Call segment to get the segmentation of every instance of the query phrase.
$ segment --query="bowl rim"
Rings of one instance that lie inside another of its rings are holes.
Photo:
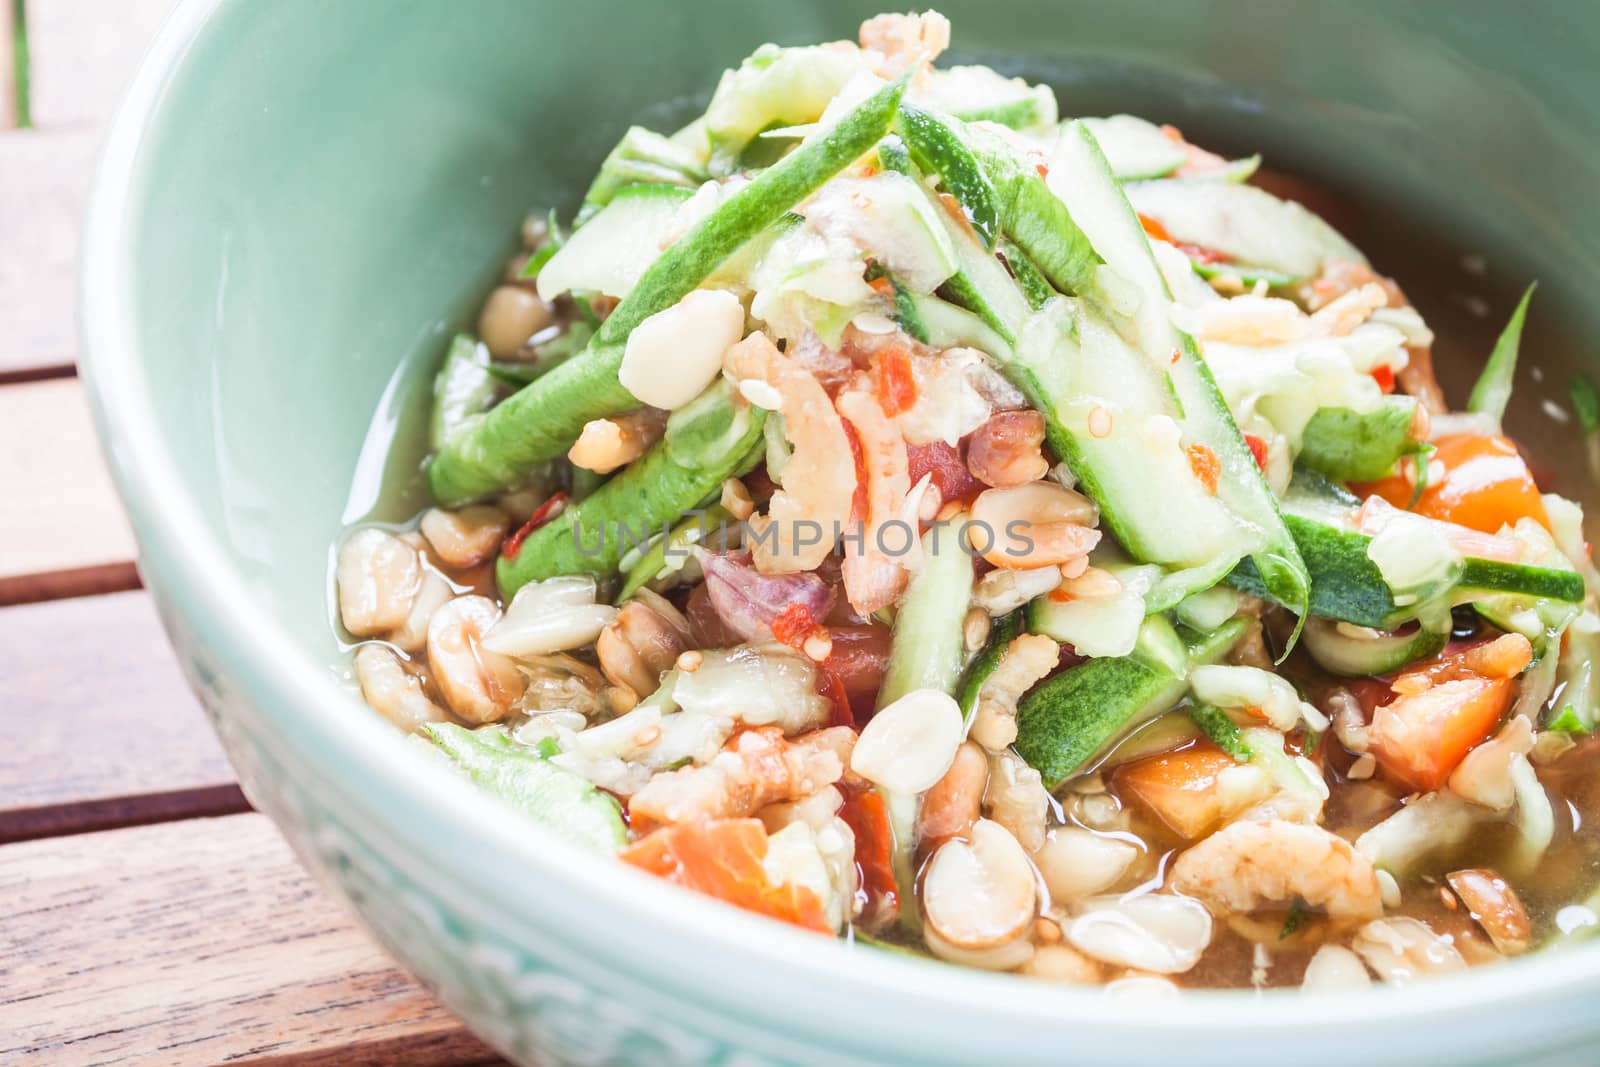
[[[312,654],[297,646],[286,626],[267,613],[230,611],[230,604],[250,603],[249,589],[204,520],[198,502],[185,485],[156,416],[137,338],[135,299],[125,270],[147,131],[188,52],[229,0],[181,0],[160,32],[111,124],[88,198],[81,258],[80,308],[81,363],[104,452],[141,543],[181,545],[187,614],[199,614],[221,629],[217,642],[274,665],[251,702],[269,709],[275,731],[291,720],[307,743],[337,753],[351,771],[380,786],[382,798],[421,806],[498,862],[535,874],[553,889],[580,895],[617,924],[684,952],[714,952],[733,965],[718,998],[730,1004],[751,1000],[736,974],[759,968],[807,979],[807,987],[838,1002],[938,1010],[940,1018],[986,1017],[990,1025],[1009,1024],[1032,1036],[1077,1031],[1203,1041],[1276,1033],[1306,1041],[1321,1024],[1302,1010],[1305,1002],[1294,989],[1193,991],[1164,1002],[1156,1013],[1143,998],[1107,996],[1097,987],[1077,988],[866,952],[746,913],[660,881],[610,858],[593,856],[542,830],[481,817],[482,795],[472,786],[414,750],[375,716],[350,714],[359,703]],[[1317,1014],[1335,1028],[1354,1017],[1372,1029],[1496,1016],[1524,1007],[1533,1009],[1600,977],[1600,945],[1534,955],[1412,985],[1325,993]],[[799,1037],[815,1036],[819,1025],[795,1026],[794,1012],[750,1011]]]

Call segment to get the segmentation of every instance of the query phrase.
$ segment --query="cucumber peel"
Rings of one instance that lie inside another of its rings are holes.
[[[1318,474],[1298,469],[1283,503],[1287,527],[1295,539],[1310,576],[1309,613],[1314,616],[1344,621],[1381,630],[1393,630],[1415,617],[1416,611],[1396,605],[1393,593],[1367,552],[1372,539],[1341,524],[1341,517],[1361,506],[1358,498]],[[1492,594],[1509,593],[1574,603],[1582,601],[1585,591],[1582,576],[1567,570],[1468,558],[1448,596],[1453,603],[1467,603]],[[1228,584],[1242,592],[1283,604],[1269,589],[1252,561],[1244,560],[1225,578]]]
[[[435,723],[422,725],[421,731],[475,783],[506,802],[548,830],[581,847],[600,853],[614,853],[627,843],[627,833],[618,802],[579,775],[560,767],[538,751],[516,744],[503,729],[472,730],[450,723]]]
[[[1054,676],[1034,688],[1019,704],[1017,748],[1023,759],[1040,772],[1046,787],[1053,791],[1134,728],[1173,708],[1187,691],[1186,671],[1196,665],[1216,662],[1225,656],[1245,630],[1246,620],[1233,620],[1208,635],[1176,634],[1162,616],[1148,618],[1141,643],[1167,644],[1176,637],[1182,642],[1184,658],[1180,673],[1159,664],[1166,656],[1095,658]]]
[[[985,681],[994,673],[1012,640],[1021,633],[1023,609],[1019,609],[993,621],[984,646],[962,674],[954,695],[964,719],[970,721],[976,709],[979,695]]]

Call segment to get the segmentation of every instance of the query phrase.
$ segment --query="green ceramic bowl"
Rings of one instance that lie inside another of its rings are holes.
[[[720,906],[483,811],[482,800],[367,714],[347,686],[327,607],[329,546],[344,521],[373,512],[376,488],[414,476],[415,449],[385,458],[387,438],[415,429],[425,382],[450,330],[467,322],[528,207],[571,204],[606,149],[631,120],[667,126],[702,100],[720,70],[768,38],[792,43],[846,36],[873,5],[835,0],[795,3],[488,0],[401,5],[388,0],[187,0],[166,28],[113,129],[90,209],[83,304],[87,365],[104,442],[141,544],[143,570],[174,642],[251,796],[385,945],[479,1033],[515,1059],[578,1064],[1005,1063],[1593,1063],[1600,1054],[1600,949],[1537,957],[1411,987],[1307,1001],[1294,994],[1202,994],[1150,1003],[851,949]],[[1546,370],[1523,384],[1524,403],[1562,395],[1563,367],[1596,324],[1589,296],[1600,284],[1600,224],[1585,195],[1600,185],[1600,12],[1576,4],[1204,3],[946,2],[962,51],[1055,83],[1067,113],[1143,110],[1230,151],[1264,149],[1274,164],[1318,176],[1367,205],[1352,222],[1380,264],[1394,258],[1450,351],[1474,337],[1474,300],[1501,316],[1509,291],[1535,272],[1544,280],[1526,348]],[[1534,406],[1512,428],[1532,439],[1547,431]]]

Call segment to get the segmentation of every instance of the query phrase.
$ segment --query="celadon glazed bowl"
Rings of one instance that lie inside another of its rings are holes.
[[[849,36],[872,4],[534,0],[185,0],[160,38],[111,133],[89,213],[83,305],[87,368],[104,443],[141,544],[143,572],[179,654],[254,802],[279,824],[303,859],[401,962],[489,1042],[522,1063],[669,1065],[904,1064],[1593,1064],[1600,1061],[1600,949],[1569,949],[1407,987],[1307,999],[1293,992],[1197,994],[1153,1001],[982,973],[850,947],[739,912],[585,853],[501,813],[364,709],[347,683],[327,607],[329,548],[345,520],[386,512],[373,487],[401,482],[420,457],[411,443],[384,466],[388,436],[414,442],[433,365],[499,269],[525,210],[551,204],[569,210],[604,152],[631,121],[669,128],[703,102],[718,73],[767,39],[795,43]],[[1557,462],[1576,453],[1574,431],[1541,414],[1597,325],[1589,296],[1600,287],[1600,226],[1590,198],[1600,185],[1600,11],[1586,4],[966,1],[947,3],[960,53],[1053,82],[1067,114],[1140,111],[1232,154],[1262,149],[1273,165],[1320,179],[1363,205],[1349,220],[1377,263],[1395,268],[1436,327],[1447,366],[1486,304],[1501,321],[1509,292],[1535,274],[1543,282],[1523,350],[1546,377],[1524,379],[1512,429]]]

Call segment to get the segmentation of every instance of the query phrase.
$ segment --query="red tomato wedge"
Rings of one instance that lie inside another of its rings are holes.
[[[884,800],[878,791],[864,784],[845,788],[845,802],[839,814],[855,835],[855,855],[861,892],[866,896],[865,918],[870,926],[892,921],[898,915],[899,901],[893,862],[894,841]]]
[[[1471,678],[1445,682],[1375,709],[1371,732],[1371,752],[1385,772],[1414,789],[1425,792],[1440,789],[1468,752],[1492,732],[1508,708],[1516,687],[1513,679]]]
[[[1536,481],[1514,443],[1505,437],[1462,434],[1439,438],[1432,463],[1444,473],[1427,485],[1412,510],[1425,516],[1450,522],[1491,535],[1527,516],[1548,527],[1549,522]],[[1398,508],[1408,508],[1415,490],[1411,482],[1399,474],[1375,482],[1356,485],[1354,489],[1360,496],[1377,495]]]
[[[1505,714],[1514,695],[1517,675],[1532,661],[1532,647],[1521,635],[1504,635],[1493,640],[1471,644],[1437,660],[1408,670],[1395,678],[1392,689],[1400,696],[1374,709],[1370,733],[1372,754],[1386,773],[1418,791],[1432,791],[1442,786],[1469,751],[1493,732]]]
[[[620,859],[665,879],[748,910],[823,933],[833,933],[818,895],[809,888],[787,884],[772,885],[763,866],[768,847],[767,833],[759,819],[746,818],[715,820],[675,825],[651,832],[620,851]]]
[[[1184,748],[1138,759],[1112,771],[1112,785],[1123,798],[1138,803],[1179,836],[1191,840],[1201,837],[1227,814],[1218,780],[1223,771],[1239,764],[1211,742],[1202,740]]]

